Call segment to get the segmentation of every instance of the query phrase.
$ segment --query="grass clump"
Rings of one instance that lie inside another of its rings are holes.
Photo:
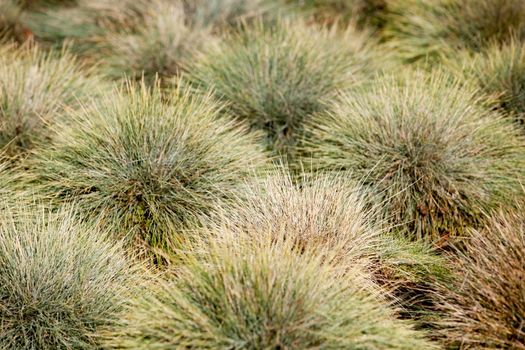
[[[263,130],[266,134],[266,147],[277,154],[289,156],[295,145],[297,137],[301,132],[304,121],[313,113],[323,109],[323,100],[335,97],[339,89],[347,89],[355,85],[362,77],[367,68],[366,40],[364,36],[348,30],[339,38],[337,31],[310,27],[300,22],[282,21],[274,25],[266,25],[259,22],[252,27],[245,26],[241,32],[230,36],[223,44],[206,51],[188,67],[188,77],[196,88],[206,91],[212,88],[216,96],[227,101],[230,113],[239,119],[246,120],[254,130]]]
[[[131,30],[141,25],[143,20],[143,14],[147,12],[151,2],[146,0],[125,0],[121,1],[101,0],[76,0],[72,6],[45,6],[26,13],[23,22],[32,32],[39,42],[48,46],[61,46],[69,40],[71,48],[75,53],[90,54],[104,46],[103,36],[108,32],[117,32],[121,30]]]
[[[434,349],[434,345],[423,339],[423,334],[412,330],[410,323],[395,319],[395,312],[378,294],[378,290],[361,271],[358,264],[351,269],[338,269],[316,254],[297,254],[292,245],[261,230],[243,238],[224,230],[221,233],[222,239],[195,250],[207,252],[201,255],[192,255],[177,271],[177,279],[160,283],[147,297],[135,299],[131,308],[123,316],[120,326],[111,330],[107,338],[109,347],[121,349],[169,349],[176,347],[191,349],[364,349]]]
[[[447,66],[459,77],[467,80],[471,80],[479,86],[481,92],[487,96],[487,102],[512,118],[523,124],[525,120],[525,44],[514,41],[506,45],[493,45],[486,50],[473,55],[467,53],[463,53],[460,60],[456,59],[447,61]]]
[[[78,204],[79,213],[85,217],[98,217],[116,233],[131,243],[144,244],[148,247],[164,247],[167,241],[178,242],[184,239],[184,231],[196,222],[200,216],[209,214],[218,202],[231,200],[239,185],[265,167],[267,158],[257,143],[257,135],[247,134],[246,127],[221,116],[221,106],[209,96],[195,97],[187,90],[178,90],[164,100],[158,87],[131,86],[104,97],[96,106],[71,115],[72,125],[59,125],[53,144],[37,150],[28,163],[34,171],[29,175],[38,196],[59,203],[75,200]]]
[[[0,347],[5,350],[60,349],[99,349],[98,329],[116,322],[116,316],[123,306],[125,300],[133,294],[133,287],[137,281],[137,271],[123,254],[119,246],[108,240],[104,232],[75,221],[73,210],[65,209],[54,214],[42,209],[34,213],[19,207],[14,215],[9,211],[4,211],[0,224]]]
[[[300,150],[308,162],[312,159],[318,169],[331,171],[348,170],[353,178],[367,186],[377,195],[376,200],[384,204],[386,219],[413,238],[425,238],[435,242],[461,234],[465,227],[480,224],[484,212],[507,204],[509,197],[520,193],[524,160],[523,154],[524,140],[511,121],[480,105],[477,90],[461,84],[443,73],[426,74],[422,72],[408,72],[398,77],[388,76],[381,78],[370,87],[347,95],[328,112],[318,114],[307,123],[307,135]]]
[[[350,22],[354,22],[359,28],[374,27],[378,28],[384,26],[384,12],[386,11],[388,0],[284,0],[284,2],[290,4],[291,6],[311,15],[319,21],[332,23],[337,21]]]
[[[457,253],[455,270],[457,271],[455,283],[444,286],[436,296],[440,302],[440,308],[444,315],[443,319],[439,322],[440,332],[449,346],[482,349],[525,349],[525,286],[523,282],[525,278],[525,219],[522,206],[516,211],[504,214],[500,213],[494,216],[482,230],[474,231],[461,249]]]
[[[18,48],[13,45],[6,45],[0,48],[0,147],[6,157],[16,157],[27,154],[37,140],[47,139],[51,133],[49,127],[59,120],[64,121],[65,109],[78,107],[79,103],[99,94],[103,87],[101,80],[96,77],[92,71],[83,69],[73,56],[66,51],[46,53],[34,47],[25,46]]]
[[[426,292],[432,289],[435,283],[447,279],[449,275],[444,259],[438,256],[426,245],[390,234],[384,227],[378,214],[380,208],[371,208],[367,206],[367,194],[357,185],[350,185],[347,180],[347,175],[322,175],[304,178],[300,184],[294,184],[291,176],[282,171],[257,184],[246,186],[243,199],[227,206],[219,218],[214,218],[215,225],[224,226],[241,237],[247,233],[258,234],[262,232],[290,241],[300,251],[309,251],[332,260],[343,268],[350,268],[357,264],[363,264],[376,281],[390,291],[405,308],[407,312],[414,314],[424,312],[422,302],[430,299]]]
[[[389,5],[390,16],[386,26],[385,35],[391,40],[391,44],[400,51],[402,58],[409,62],[427,58],[432,60],[437,59],[448,52],[445,47],[450,46],[453,51],[460,49],[466,49],[478,52],[493,42],[506,43],[516,36],[522,42],[525,38],[525,3],[521,0],[393,0]]]
[[[209,28],[215,31],[223,31],[233,27],[243,22],[247,22],[259,17],[278,11],[277,5],[271,4],[271,0],[183,0],[182,2],[188,15],[188,19],[191,25]]]
[[[240,236],[245,232],[257,232],[262,231],[291,241],[302,250],[314,251],[320,255],[327,253],[340,264],[350,266],[364,259],[375,262],[369,266],[371,272],[385,276],[386,270],[390,279],[382,281],[394,287],[403,283],[401,279],[408,283],[418,283],[441,269],[439,260],[423,247],[388,233],[384,230],[379,213],[379,208],[371,208],[367,206],[367,195],[360,186],[349,184],[346,175],[337,175],[325,174],[303,179],[300,184],[295,184],[290,175],[281,171],[256,184],[247,185],[243,192],[244,198],[228,205],[223,211],[221,217],[213,219],[220,225],[225,225]]]
[[[147,82],[153,82],[157,75],[163,78],[169,78],[178,74],[181,68],[181,62],[190,59],[194,53],[205,45],[209,45],[215,40],[210,34],[208,30],[200,27],[188,26],[183,7],[179,4],[156,1],[149,6],[148,12],[143,14],[144,18],[144,24],[129,33],[122,32],[106,36],[106,41],[109,52],[102,50],[100,60],[103,64],[107,62],[106,69],[109,76],[116,78],[127,76],[138,80],[143,76]]]

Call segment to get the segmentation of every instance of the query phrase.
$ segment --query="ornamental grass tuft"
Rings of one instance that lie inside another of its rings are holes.
[[[484,212],[509,205],[509,197],[520,195],[525,163],[524,139],[521,133],[509,119],[483,106],[477,89],[465,85],[440,72],[429,74],[419,71],[408,71],[400,75],[383,77],[369,87],[347,94],[327,112],[317,114],[307,123],[306,134],[300,149],[306,162],[314,164],[317,170],[330,171],[348,171],[352,180],[360,181],[375,192],[378,201],[384,205],[386,218],[398,229],[415,238],[424,238],[435,243],[446,243],[447,239],[461,234],[466,227],[479,225],[483,220]]]
[[[209,96],[194,96],[185,89],[173,91],[171,96],[163,96],[157,85],[151,88],[132,84],[102,98],[97,104],[70,115],[71,123],[58,126],[56,136],[51,144],[36,150],[27,163],[33,171],[26,176],[26,181],[35,188],[36,197],[58,204],[76,200],[80,215],[86,218],[98,218],[118,236],[146,248],[164,248],[167,242],[180,243],[187,238],[186,230],[197,224],[201,216],[206,217],[218,203],[236,198],[237,189],[243,182],[265,170],[267,158],[258,143],[259,136],[249,133],[245,126],[224,117],[221,112],[222,106]]]

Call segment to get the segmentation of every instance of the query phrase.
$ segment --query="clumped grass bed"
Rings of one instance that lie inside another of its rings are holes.
[[[0,0],[0,348],[5,350],[100,349],[363,349],[525,349],[525,255],[523,205],[525,201],[525,1],[515,0]]]

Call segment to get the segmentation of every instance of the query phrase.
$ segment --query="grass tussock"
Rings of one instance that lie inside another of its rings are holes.
[[[217,40],[211,35],[209,30],[201,27],[188,25],[184,8],[179,4],[162,1],[155,1],[148,7],[148,12],[144,14],[144,23],[138,28],[129,32],[120,32],[108,35],[105,39],[108,49],[101,52],[100,60],[106,67],[107,74],[114,78],[130,77],[134,79],[139,79],[143,76],[147,82],[153,82],[156,76],[163,78],[170,78],[179,74],[182,62],[190,59],[196,51],[213,44]]]
[[[49,46],[62,46],[64,42],[68,41],[75,52],[84,54],[96,52],[105,44],[103,38],[107,32],[117,32],[121,30],[130,30],[139,26],[143,23],[143,14],[147,12],[151,2],[146,0],[124,0],[120,1],[102,0],[76,0],[73,6],[47,6],[24,13],[23,22],[41,44]]]
[[[461,233],[466,227],[479,224],[483,212],[508,203],[508,198],[521,192],[524,140],[511,121],[479,105],[478,90],[469,88],[439,72],[429,75],[422,72],[407,72],[398,77],[388,76],[381,78],[371,86],[347,95],[328,112],[318,114],[307,123],[307,135],[300,149],[307,163],[312,162],[319,170],[330,171],[349,170],[352,178],[363,183],[376,193],[378,201],[385,205],[385,216],[392,224],[412,237],[429,239],[436,242]]]
[[[506,45],[493,45],[481,52],[473,55],[466,53],[461,54],[459,58],[447,60],[447,65],[457,77],[466,80],[471,80],[479,86],[481,92],[487,96],[487,102],[521,124],[525,122],[525,44],[514,41]]]
[[[293,8],[300,10],[313,17],[318,21],[325,23],[333,23],[339,21],[345,23],[353,22],[360,28],[374,27],[379,28],[384,25],[384,20],[385,12],[387,8],[388,0],[284,0],[284,2],[289,4]]]
[[[437,324],[442,329],[440,333],[450,346],[481,349],[525,349],[525,286],[523,282],[525,278],[525,219],[522,206],[516,212],[495,215],[483,229],[472,233],[465,245],[458,253],[455,260],[457,273],[455,283],[444,286],[437,295],[444,318]]]
[[[477,52],[494,42],[502,44],[507,43],[514,37],[521,41],[525,40],[525,3],[521,0],[394,0],[389,3],[389,19],[386,26],[385,35],[391,40],[391,44],[399,51],[402,58],[409,62],[424,59],[436,60],[448,51],[442,49],[449,45],[453,51],[460,49],[466,49]]]
[[[28,176],[39,198],[48,199],[58,204],[74,200],[78,203],[79,213],[85,217],[98,217],[116,233],[131,242],[157,247],[183,240],[185,229],[193,226],[199,217],[208,215],[218,202],[232,200],[239,185],[265,168],[267,158],[258,145],[256,135],[248,134],[245,127],[222,116],[220,106],[209,96],[194,97],[188,90],[176,90],[164,100],[158,87],[150,88],[132,85],[100,100],[96,107],[86,108],[71,116],[71,125],[59,125],[53,144],[37,150],[28,163],[34,171]]]
[[[64,122],[65,110],[78,107],[79,103],[97,95],[104,89],[104,83],[96,77],[93,71],[85,70],[70,53],[64,50],[57,52],[46,53],[35,47],[25,46],[19,48],[10,44],[0,47],[0,147],[6,157],[17,157],[26,154],[34,145],[35,141],[41,141],[50,137],[52,125],[59,121]]]
[[[190,23],[194,26],[209,28],[215,31],[224,31],[230,28],[234,28],[241,23],[245,22],[249,22],[257,18],[264,17],[276,12],[279,8],[274,4],[272,4],[272,0],[182,0]]]
[[[0,316],[0,347],[5,350],[100,349],[97,332],[99,328],[116,322],[117,313],[121,311],[125,300],[131,296],[138,274],[137,269],[132,267],[119,246],[108,240],[102,230],[76,222],[72,209],[63,209],[54,215],[43,209],[34,213],[19,207],[14,215],[8,210],[3,212],[0,222]]]
[[[206,51],[188,67],[188,77],[196,88],[205,91],[212,88],[216,96],[228,102],[229,112],[235,117],[247,121],[253,130],[263,130],[266,134],[266,146],[276,154],[290,155],[301,132],[304,122],[315,112],[323,110],[323,100],[335,97],[338,90],[348,89],[360,81],[367,70],[367,37],[350,30],[341,35],[334,30],[309,27],[300,22],[283,21],[275,25],[266,25],[260,22],[251,27],[245,26],[241,32],[230,36],[223,44]]]
[[[417,283],[442,269],[442,262],[422,246],[390,234],[384,229],[379,213],[382,208],[372,208],[368,206],[367,194],[358,184],[352,185],[348,183],[347,175],[320,175],[303,179],[300,185],[294,183],[290,175],[281,170],[257,184],[249,184],[243,192],[243,199],[234,202],[225,207],[218,218],[214,218],[214,222],[225,226],[240,236],[261,231],[289,240],[302,251],[312,251],[319,255],[332,257],[340,266],[351,266],[360,261],[368,260],[374,263],[367,267],[385,283],[393,287],[404,283]]]
[[[177,271],[177,280],[161,282],[146,297],[136,299],[129,310],[123,316],[121,325],[108,332],[108,344],[114,349],[169,349],[176,347],[191,349],[212,349],[223,348],[246,349],[344,349],[349,348],[370,349],[433,349],[437,347],[423,339],[423,334],[413,330],[409,322],[396,320],[394,310],[378,295],[378,291],[357,264],[350,269],[339,269],[316,254],[296,254],[290,243],[261,231],[253,238],[243,239],[224,230],[222,238],[197,250],[205,249],[206,253],[198,256],[191,255]]]
[[[373,277],[375,281],[390,291],[390,295],[406,309],[405,311],[414,314],[422,311],[419,304],[429,299],[427,291],[432,289],[435,283],[447,279],[449,274],[444,260],[424,244],[390,234],[383,226],[379,213],[381,208],[371,208],[367,206],[367,195],[360,186],[348,184],[347,175],[321,175],[303,179],[300,185],[294,183],[290,175],[282,170],[255,185],[251,184],[243,191],[244,198],[229,205],[221,212],[220,217],[214,217],[211,226],[219,226],[218,232],[225,226],[239,237],[259,234],[263,232],[273,236],[277,240],[284,238],[297,250],[316,254],[338,264],[342,269],[361,264]]]

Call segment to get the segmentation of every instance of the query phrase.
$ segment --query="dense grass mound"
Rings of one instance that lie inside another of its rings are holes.
[[[340,36],[335,30],[323,30],[300,23],[282,21],[275,25],[265,25],[259,22],[253,27],[244,27],[242,31],[229,37],[224,44],[211,48],[187,68],[189,79],[199,89],[206,91],[212,87],[216,95],[229,103],[229,111],[238,118],[247,121],[253,129],[266,131],[266,146],[277,154],[289,155],[295,144],[304,122],[313,113],[324,109],[322,100],[335,97],[338,90],[348,89],[360,81],[367,66],[366,37],[349,30]]]
[[[314,251],[320,255],[328,253],[338,264],[350,266],[364,259],[368,259],[374,263],[369,266],[371,272],[376,273],[379,278],[388,277],[384,282],[395,288],[404,283],[417,283],[442,272],[441,261],[426,250],[424,246],[395,237],[384,231],[377,209],[366,207],[366,196],[358,185],[353,186],[349,184],[345,176],[318,176],[303,180],[300,185],[294,184],[290,175],[280,173],[266,179],[258,184],[245,187],[243,199],[227,206],[219,218],[215,218],[215,222],[224,225],[241,236],[246,232],[263,232],[287,239],[302,250]]]
[[[434,59],[442,54],[443,46],[451,46],[453,50],[464,49],[479,51],[492,42],[505,43],[509,42],[514,35],[520,41],[525,40],[525,3],[521,0],[392,0],[389,4],[390,18],[387,22],[386,35],[392,40],[392,44],[399,50],[405,60],[413,61],[427,57]]]
[[[322,22],[333,22],[335,21],[354,22],[360,27],[372,26],[373,27],[382,27],[384,24],[384,12],[386,11],[388,0],[281,0],[303,11],[312,15],[318,20]]]
[[[463,249],[459,252],[456,283],[445,287],[438,296],[441,302],[441,307],[446,316],[439,325],[443,327],[442,334],[451,345],[480,349],[523,349],[525,345],[525,286],[523,282],[525,278],[525,219],[522,206],[519,211],[505,215],[496,215],[483,230],[474,232]]]
[[[399,229],[405,229],[410,236],[419,238],[424,237],[434,240],[461,233],[466,226],[478,224],[482,212],[507,203],[509,197],[520,192],[524,163],[524,141],[510,120],[483,108],[476,98],[478,91],[451,80],[449,76],[438,72],[430,76],[420,72],[408,72],[399,77],[385,77],[370,87],[345,96],[330,112],[318,114],[309,121],[302,151],[306,159],[322,170],[347,170],[351,172],[350,177],[363,182],[376,192],[379,201],[385,205],[386,215]]]
[[[25,47],[17,48],[13,45],[6,45],[0,48],[0,146],[6,156],[16,157],[23,154],[33,147],[34,142],[49,137],[50,133],[49,126],[60,120],[64,122],[64,114],[66,109],[78,106],[79,102],[98,94],[103,90],[104,84],[96,77],[92,71],[86,70],[67,52],[46,53],[34,48]]]
[[[183,6],[163,1],[157,1],[152,3],[147,13],[144,14],[144,24],[128,33],[122,32],[106,36],[109,53],[102,50],[100,59],[103,64],[107,63],[107,71],[109,75],[115,78],[126,76],[139,80],[144,74],[146,81],[153,82],[156,75],[167,78],[177,75],[180,70],[181,62],[190,59],[193,53],[203,47],[212,43],[215,39],[211,37],[208,30],[198,26],[190,27],[187,23]]]
[[[67,40],[74,42],[71,46],[74,51],[80,53],[91,53],[100,49],[104,44],[102,37],[108,32],[115,32],[121,30],[131,30],[143,24],[143,14],[147,12],[149,7],[152,2],[148,0],[124,0],[120,1],[104,0],[76,0],[73,6],[45,6],[26,13],[24,17],[24,23],[41,43],[53,46],[60,46]]]
[[[208,252],[199,257],[190,257],[177,272],[177,280],[159,283],[155,291],[135,301],[119,327],[110,331],[109,344],[118,349],[169,349],[176,347],[191,349],[321,349],[434,349],[433,345],[422,338],[422,334],[412,330],[409,323],[395,319],[395,314],[385,302],[378,297],[377,290],[359,268],[359,264],[345,270],[330,265],[323,257],[310,253],[296,254],[289,241],[267,235],[263,230],[248,239],[223,231],[223,241],[215,240]]]
[[[182,0],[191,25],[210,28],[213,30],[221,31],[235,26],[244,21],[245,22],[269,14],[270,10],[277,11],[278,7],[274,4],[272,4],[272,0]]]
[[[104,223],[129,241],[143,243],[154,246],[183,239],[182,231],[193,224],[202,215],[207,215],[218,202],[231,199],[237,187],[266,165],[266,157],[258,145],[256,135],[247,134],[247,129],[221,115],[221,107],[208,96],[194,97],[187,91],[176,91],[164,101],[159,88],[131,87],[109,95],[93,108],[87,108],[73,116],[72,125],[59,126],[53,145],[39,149],[28,163],[34,171],[35,189],[41,197],[59,202],[77,200],[81,215],[88,217],[101,216]]]
[[[504,46],[494,45],[482,52],[474,55],[463,54],[461,59],[451,59],[447,62],[449,66],[456,75],[464,79],[472,80],[479,85],[481,92],[485,93],[488,97],[487,101],[521,123],[525,121],[525,44],[516,42],[512,42]]]
[[[220,218],[214,218],[214,225],[219,225],[219,230],[225,226],[232,232],[241,237],[247,233],[259,234],[263,232],[272,235],[277,239],[283,237],[302,251],[309,251],[326,257],[343,268],[367,261],[366,267],[376,281],[390,290],[404,307],[406,312],[412,314],[420,314],[421,304],[430,299],[427,292],[432,289],[435,283],[446,279],[449,275],[444,260],[431,251],[427,245],[415,242],[390,234],[381,224],[378,209],[367,208],[365,195],[359,186],[349,185],[346,176],[319,176],[303,179],[300,185],[294,184],[290,176],[283,173],[270,177],[256,185],[248,186],[244,193],[245,198],[224,209]]]
[[[34,214],[24,210],[17,210],[14,217],[4,210],[0,225],[0,348],[8,350],[100,349],[96,329],[112,324],[137,281],[134,275],[136,269],[132,268],[118,245],[108,241],[103,233],[94,228],[76,222],[71,211],[63,210],[56,214],[50,214],[43,210]]]

